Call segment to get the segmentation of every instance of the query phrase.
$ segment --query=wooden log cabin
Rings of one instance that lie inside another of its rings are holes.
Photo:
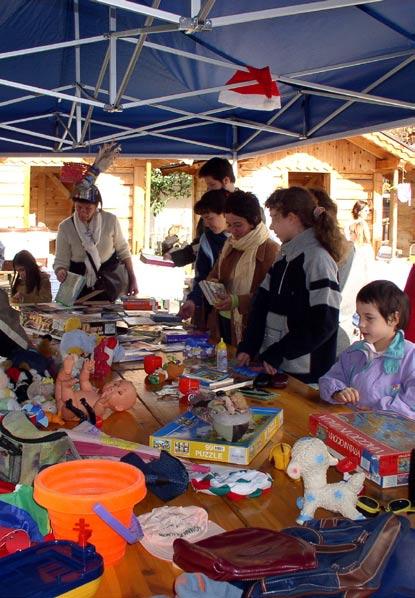
[[[385,133],[372,133],[365,135],[275,152],[241,160],[237,164],[237,186],[255,192],[262,202],[277,187],[292,185],[318,186],[326,189],[338,205],[339,220],[344,226],[350,222],[352,206],[357,199],[367,200],[371,207],[370,223],[375,251],[387,238],[394,251],[398,248],[407,256],[411,244],[415,239],[415,205],[402,204],[397,198],[396,185],[406,180],[415,182],[415,151]],[[0,236],[11,230],[24,229],[42,223],[51,231],[56,231],[60,221],[71,213],[70,189],[60,181],[60,169],[64,161],[61,157],[40,157],[20,157],[0,158]],[[150,175],[152,167],[161,167],[165,173],[179,169],[194,174],[194,201],[204,192],[203,182],[196,177],[200,162],[189,166],[178,160],[148,160],[120,157],[109,171],[99,177],[98,184],[103,197],[104,207],[118,216],[133,252],[138,253],[144,246],[148,246],[150,214]],[[65,158],[65,161],[81,161],[81,158]],[[86,156],[85,161],[90,162],[91,158]]]

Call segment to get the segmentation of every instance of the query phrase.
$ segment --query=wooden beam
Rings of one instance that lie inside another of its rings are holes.
[[[56,190],[63,195],[68,199],[71,197],[70,191],[64,185],[55,174],[46,171],[46,174],[48,178],[52,183]]]
[[[383,159],[390,155],[390,153],[381,148],[375,144],[366,139],[362,137],[358,136],[359,137],[352,137],[346,138],[347,141],[365,151],[375,156],[376,158]]]
[[[405,168],[405,161],[397,157],[391,157],[389,158],[380,160],[376,160],[376,171],[381,172],[388,171],[392,171],[399,168]]]

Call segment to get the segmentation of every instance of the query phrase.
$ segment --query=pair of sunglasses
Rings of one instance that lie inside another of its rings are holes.
[[[385,506],[381,505],[375,498],[363,495],[358,497],[358,500],[355,508],[361,513],[367,517],[373,517],[377,515],[382,511],[392,512],[396,514],[407,513],[415,513],[415,505],[408,499],[401,498],[392,500]]]

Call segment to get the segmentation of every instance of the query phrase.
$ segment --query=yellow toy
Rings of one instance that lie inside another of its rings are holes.
[[[274,468],[280,470],[285,471],[290,461],[291,455],[291,446],[286,443],[280,443],[271,448],[269,455],[269,461],[273,464]]]

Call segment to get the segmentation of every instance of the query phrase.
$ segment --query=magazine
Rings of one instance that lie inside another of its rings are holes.
[[[73,306],[74,303],[79,296],[84,286],[86,281],[85,277],[75,273],[68,271],[64,282],[61,283],[55,298],[55,301],[65,306]]]
[[[222,283],[204,280],[199,282],[199,286],[210,305],[214,306],[217,302],[224,298],[227,294],[226,288]]]
[[[219,388],[232,384],[234,382],[234,378],[229,376],[226,372],[221,372],[213,368],[202,367],[192,371],[185,375],[185,377],[196,379],[200,380],[201,385],[208,388],[212,389]]]

